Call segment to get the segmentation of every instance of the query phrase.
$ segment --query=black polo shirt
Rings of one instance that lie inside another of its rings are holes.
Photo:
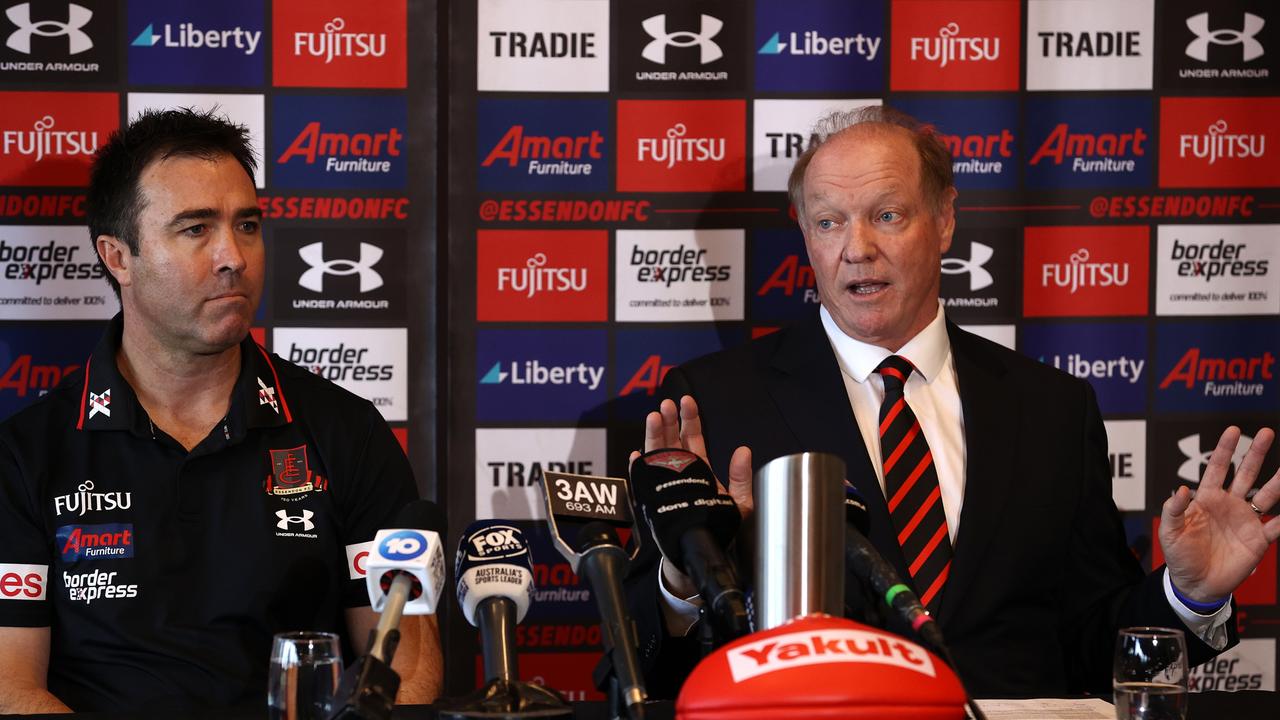
[[[226,418],[190,453],[153,424],[115,364],[123,321],[118,314],[84,367],[35,404],[0,424],[0,626],[52,627],[48,690],[75,710],[226,705],[264,700],[271,635],[294,628],[345,632],[344,608],[369,605],[364,582],[353,577],[348,559],[418,493],[407,460],[385,422],[372,404],[266,351],[249,338],[241,344],[242,365]]]

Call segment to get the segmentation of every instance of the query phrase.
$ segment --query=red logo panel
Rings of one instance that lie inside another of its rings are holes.
[[[1024,274],[1024,317],[1064,316],[1129,316],[1146,314],[1148,307],[1148,259],[1149,229],[1145,227],[1030,227],[1025,230]]]
[[[1019,89],[1021,19],[1019,0],[893,0],[891,13],[890,86],[894,91],[913,90],[987,91]]]
[[[118,126],[119,101],[116,93],[1,92],[0,97],[0,185],[31,186],[83,186],[88,184],[88,171],[95,151]]]
[[[555,689],[571,702],[602,701],[606,697],[593,686],[592,674],[600,658],[599,651],[587,653],[543,652],[521,654],[519,679]],[[476,671],[477,685],[486,682],[483,671],[483,656],[476,655]]]
[[[484,322],[517,321],[562,322],[608,320],[608,232],[603,231],[480,230],[477,234],[477,320]]]
[[[744,191],[746,174],[746,103],[741,100],[673,101],[622,101],[618,102],[618,165],[617,190],[622,191],[657,191],[690,192]]]
[[[273,42],[274,82],[276,86],[305,87],[345,87],[406,88],[406,27],[407,23],[406,0],[383,0],[353,3],[345,0],[278,0],[273,5]]]
[[[1160,102],[1160,129],[1159,186],[1166,187],[1280,187],[1280,158],[1275,149],[1280,142],[1280,98],[1216,98],[1162,98]]]

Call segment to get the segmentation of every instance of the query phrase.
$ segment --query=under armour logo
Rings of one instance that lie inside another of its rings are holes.
[[[362,241],[358,260],[338,259],[324,260],[324,242],[316,242],[300,248],[298,254],[311,267],[300,276],[298,283],[304,288],[317,292],[323,292],[324,275],[328,274],[338,276],[359,274],[360,278],[359,292],[363,293],[372,291],[384,285],[382,276],[372,268],[383,257],[383,249]]]
[[[992,285],[994,281],[993,275],[982,267],[994,256],[994,249],[979,242],[971,242],[970,259],[952,258],[946,258],[941,261],[941,273],[951,275],[970,274],[969,291],[976,291]]]
[[[1187,45],[1185,52],[1188,56],[1201,61],[1208,61],[1209,44],[1227,45],[1242,44],[1243,61],[1250,61],[1262,56],[1264,52],[1264,46],[1255,38],[1265,24],[1265,19],[1251,13],[1243,13],[1244,25],[1243,30],[1225,29],[1210,30],[1208,25],[1209,21],[1209,13],[1205,12],[1188,17],[1185,24],[1197,37]]]
[[[293,523],[301,523],[303,531],[314,531],[315,525],[311,520],[314,516],[314,512],[309,510],[302,510],[301,515],[296,517],[291,515],[285,510],[281,509],[275,513],[279,520],[275,527],[282,530],[288,530]]]
[[[19,28],[10,35],[6,42],[7,47],[24,54],[31,54],[31,36],[56,37],[67,35],[69,54],[73,55],[90,50],[93,46],[92,38],[81,29],[93,18],[93,12],[86,8],[72,3],[68,4],[68,22],[64,23],[52,20],[32,21],[30,15],[30,3],[24,3],[7,8],[5,15]]]
[[[258,394],[260,406],[265,405],[269,405],[279,415],[278,403],[275,396],[275,387],[267,386],[261,378],[256,378],[260,388]]]
[[[666,14],[660,14],[644,20],[641,25],[648,35],[654,39],[646,45],[641,54],[647,60],[660,64],[665,64],[667,46],[686,48],[696,46],[700,47],[700,62],[705,65],[721,58],[723,53],[718,45],[712,39],[720,32],[724,24],[721,20],[705,14],[700,15],[701,27],[699,32],[683,31],[668,33],[666,29]]]
[[[1178,443],[1178,447],[1186,459],[1180,466],[1177,472],[1179,478],[1189,483],[1198,484],[1201,476],[1201,468],[1207,465],[1213,450],[1201,451],[1201,437],[1198,433],[1181,439]],[[1232,468],[1238,467],[1253,442],[1253,438],[1242,434],[1231,459]]]
[[[109,407],[111,400],[111,390],[109,388],[102,393],[89,392],[89,397],[90,409],[89,418],[91,419],[97,415],[101,414],[109,418],[111,414]]]

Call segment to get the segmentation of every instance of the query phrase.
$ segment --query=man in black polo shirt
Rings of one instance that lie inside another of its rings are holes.
[[[171,111],[144,115],[111,138],[95,160],[88,197],[88,222],[96,251],[123,306],[84,366],[45,398],[0,425],[0,713],[223,706],[264,700],[271,635],[301,629],[337,631],[359,650],[377,620],[350,559],[417,494],[409,464],[373,405],[263,350],[247,334],[263,286],[264,252],[253,174],[255,163],[244,129],[203,113]],[[394,665],[403,678],[399,702],[431,702],[440,689],[441,665],[437,624],[431,616],[406,619]]]

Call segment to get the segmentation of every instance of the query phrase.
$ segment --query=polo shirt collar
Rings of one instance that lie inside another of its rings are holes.
[[[823,327],[836,355],[841,370],[857,382],[863,384],[885,358],[895,354],[909,360],[926,382],[931,382],[942,372],[950,352],[950,343],[941,302],[939,302],[937,313],[929,324],[895,353],[887,349],[857,340],[845,334],[837,325],[825,306],[820,307],[819,313]]]

